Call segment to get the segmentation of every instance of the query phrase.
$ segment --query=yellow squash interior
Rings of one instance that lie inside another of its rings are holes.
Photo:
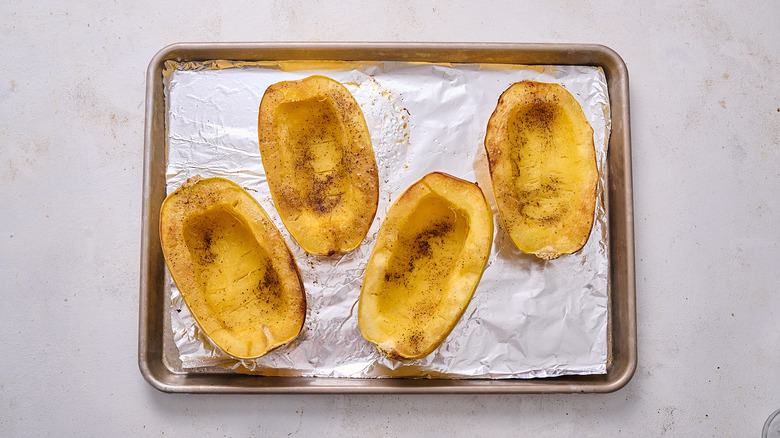
[[[208,331],[212,337],[221,337],[227,342],[224,346],[232,351],[252,351],[253,338],[260,337],[262,342],[267,342],[265,331],[280,322],[274,316],[284,304],[279,291],[281,287],[279,276],[268,254],[255,239],[245,222],[226,206],[218,206],[201,214],[188,218],[184,227],[185,243],[191,255],[196,277],[201,286],[201,298],[214,318],[210,320],[214,326]]]
[[[251,358],[258,357],[296,337],[300,331],[305,317],[305,298],[298,268],[283,238],[260,206],[249,194],[232,182],[219,178],[201,179],[197,178],[186,183],[166,199],[161,210],[161,241],[168,268],[190,311],[206,335],[225,352],[237,358]]]
[[[378,198],[378,182],[377,171],[369,134],[361,109],[349,92],[338,82],[322,76],[313,76],[297,81],[280,82],[268,88],[261,103],[258,119],[258,132],[261,154],[271,193],[281,218],[295,240],[309,253],[327,255],[352,250],[362,242],[375,215]]]
[[[307,100],[282,104],[277,111],[278,125],[283,130],[280,134],[280,144],[287,167],[294,176],[290,181],[300,195],[312,208],[300,211],[305,217],[299,217],[297,221],[307,223],[298,225],[303,240],[307,237],[304,232],[311,222],[339,207],[342,197],[350,192],[351,184],[349,171],[344,160],[345,152],[343,127],[331,101],[312,98]]]
[[[403,327],[411,334],[421,331],[432,321],[438,317],[442,297],[446,294],[452,277],[457,274],[456,264],[461,254],[469,228],[469,219],[449,202],[436,194],[430,194],[420,200],[418,206],[400,226],[405,231],[398,238],[395,248],[388,262],[382,287],[378,292],[377,311],[387,317],[385,322],[390,327]]]
[[[474,184],[440,173],[432,173],[411,186],[392,206],[381,228],[373,251],[366,268],[359,306],[359,322],[361,333],[384,353],[393,358],[412,359],[425,356],[434,350],[452,330],[470,301],[480,279],[492,244],[493,230],[492,213],[480,189]]]
[[[583,246],[587,239],[592,224],[596,195],[597,173],[591,128],[578,103],[566,90],[556,84],[524,83],[516,84],[505,92],[489,123],[486,142],[494,191],[501,216],[513,241],[523,251],[548,259],[574,252]]]

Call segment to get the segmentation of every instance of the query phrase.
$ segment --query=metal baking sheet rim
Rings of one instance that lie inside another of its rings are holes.
[[[152,58],[147,71],[141,249],[139,321],[139,366],[142,376],[156,389],[166,392],[207,393],[603,393],[616,391],[626,385],[633,376],[637,363],[633,219],[628,73],[624,62],[616,52],[603,45],[494,43],[180,43],[165,47]],[[159,209],[165,194],[165,135],[162,72],[165,61],[206,60],[213,59],[256,61],[263,60],[396,60],[425,62],[590,65],[602,67],[606,75],[612,111],[612,126],[607,163],[607,202],[610,220],[610,301],[608,334],[611,360],[605,375],[567,376],[539,379],[356,379],[316,377],[268,377],[219,372],[184,372],[172,369],[164,360],[164,262],[159,242]]]

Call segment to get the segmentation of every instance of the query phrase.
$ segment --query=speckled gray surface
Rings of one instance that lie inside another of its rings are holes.
[[[154,2],[6,2],[0,5],[0,45],[4,56],[0,68],[0,288],[3,309],[0,366],[0,436],[81,436],[113,433],[134,436],[396,436],[400,435],[527,436],[758,436],[767,417],[780,406],[780,293],[775,276],[780,253],[780,170],[780,45],[780,3],[763,1],[659,2],[639,5],[615,1],[596,3],[555,0],[539,4],[508,2],[286,2]],[[138,283],[145,74],[150,59],[166,44],[182,41],[331,41],[437,41],[599,43],[615,49],[625,60],[630,76],[634,182],[639,364],[634,378],[617,393],[597,395],[401,396],[301,395],[230,396],[160,394],[143,380],[137,366]]]

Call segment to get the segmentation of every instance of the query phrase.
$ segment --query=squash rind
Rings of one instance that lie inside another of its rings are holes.
[[[487,126],[485,144],[492,183],[499,213],[511,239],[520,250],[546,260],[554,259],[563,254],[571,254],[582,248],[588,240],[593,224],[597,195],[598,175],[592,129],[579,103],[566,89],[557,84],[524,81],[513,84],[501,96]]]
[[[417,359],[428,355],[442,343],[456,325],[472,298],[487,263],[493,239],[493,222],[492,211],[481,190],[476,184],[434,171],[413,184],[394,202],[381,226],[376,242],[366,268],[359,301],[358,320],[362,335],[388,357],[399,359]]]
[[[303,284],[297,264],[284,239],[258,202],[237,184],[222,178],[202,178],[197,176],[190,179],[166,198],[161,207],[160,226],[161,245],[168,269],[187,306],[198,325],[212,342],[227,354],[238,359],[254,359],[296,338],[303,327],[306,311],[306,299]]]
[[[322,76],[311,76],[300,80],[280,82],[272,85],[266,90],[260,105],[258,119],[258,140],[263,164],[274,203],[286,228],[305,251],[318,255],[329,255],[351,251],[363,241],[374,219],[378,203],[378,172],[368,129],[361,108],[346,88],[335,80]]]

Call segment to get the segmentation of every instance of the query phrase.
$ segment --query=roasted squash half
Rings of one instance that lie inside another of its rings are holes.
[[[592,227],[597,196],[598,173],[593,140],[593,131],[578,102],[566,89],[557,84],[524,81],[514,84],[502,94],[487,126],[485,144],[493,187],[500,215],[512,240],[520,250],[548,260],[578,251],[586,243]]]
[[[280,82],[269,87],[262,98],[258,119],[259,147],[270,190],[281,219],[293,237],[306,252],[319,255],[330,255],[349,251],[357,247],[364,239],[374,219],[378,201],[378,173],[369,133],[361,108],[347,89],[337,81],[323,76],[312,76],[301,80]]]
[[[297,337],[305,321],[306,303],[302,280],[295,260],[282,236],[257,201],[238,185],[226,179],[193,177],[168,196],[161,207],[160,228],[161,243],[167,266],[191,313],[205,334],[227,354],[240,359],[257,358]]]
[[[358,320],[362,335],[388,357],[399,359],[416,359],[428,355],[444,341],[463,314],[480,280],[490,252],[493,238],[493,222],[492,211],[481,190],[477,185],[443,173],[431,173],[412,185],[394,202],[382,224],[365,272],[359,301]]]

